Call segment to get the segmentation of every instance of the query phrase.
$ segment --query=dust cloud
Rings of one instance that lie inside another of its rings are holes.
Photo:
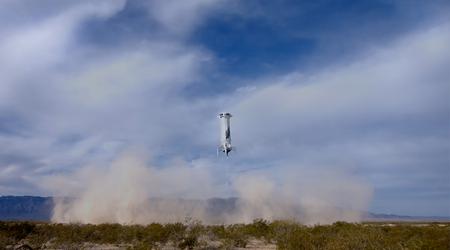
[[[54,176],[47,181],[47,187],[60,198],[54,198],[53,222],[66,223],[94,223],[148,224],[154,222],[182,222],[188,219],[199,220],[206,224],[231,223],[245,223],[257,218],[270,220],[281,219],[292,219],[306,224],[329,223],[340,220],[349,221],[360,221],[362,212],[366,210],[371,198],[371,188],[350,174],[334,172],[307,174],[298,173],[294,170],[284,170],[281,181],[272,179],[266,174],[240,174],[228,180],[228,191],[224,192],[223,184],[215,178],[210,163],[188,163],[179,160],[166,167],[156,167],[151,165],[143,154],[128,152],[123,154],[107,166],[89,165],[69,175]],[[218,198],[227,193],[236,198]]]

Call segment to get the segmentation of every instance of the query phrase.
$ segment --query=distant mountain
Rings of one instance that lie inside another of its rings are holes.
[[[450,221],[450,217],[440,216],[412,216],[398,215],[392,214],[372,213],[368,213],[364,216],[366,221],[372,221],[422,221],[432,222],[436,221],[437,222]]]
[[[22,220],[41,221],[50,221],[52,214],[53,206],[53,201],[52,197],[24,196],[0,196],[0,220]],[[228,213],[234,210],[238,201],[237,198],[213,198],[205,201],[197,200],[180,200],[177,202],[178,206],[180,201],[187,204],[195,203],[198,205],[206,205],[208,214],[212,216],[217,216],[224,213]],[[369,221],[450,221],[450,217],[430,216],[431,217],[417,216],[407,216],[388,214],[380,214],[367,212],[362,220]],[[157,199],[153,200],[156,202],[162,202]]]
[[[0,220],[21,220],[44,221],[50,221],[52,213],[53,207],[53,202],[52,197],[23,196],[0,196]]]

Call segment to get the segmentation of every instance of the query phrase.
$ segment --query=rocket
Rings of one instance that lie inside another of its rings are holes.
[[[230,122],[230,118],[233,116],[229,113],[220,113],[219,116],[221,126],[220,135],[220,144],[218,148],[218,152],[220,151],[219,150],[226,154],[228,157],[229,152],[234,148],[231,145],[231,141]]]

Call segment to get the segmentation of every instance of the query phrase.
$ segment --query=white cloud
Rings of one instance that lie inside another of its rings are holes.
[[[31,22],[24,26],[20,26],[16,29],[11,29],[4,35],[4,39],[0,40],[0,71],[2,84],[3,86],[0,90],[0,104],[7,102],[11,102],[10,98],[15,98],[15,93],[11,89],[17,89],[19,85],[26,84],[21,82],[26,80],[28,85],[39,85],[42,81],[37,81],[35,77],[48,77],[46,74],[59,65],[65,63],[67,59],[71,57],[71,50],[76,46],[75,42],[77,28],[86,20],[90,18],[106,18],[116,13],[123,7],[124,1],[98,1],[94,3],[90,2],[80,2],[80,4],[49,17],[45,17]],[[8,1],[4,5],[8,6]]]
[[[237,114],[236,125],[236,140],[242,140],[242,143],[265,143],[271,141],[280,142],[279,135],[291,135],[306,136],[306,140],[313,136],[322,136],[314,129],[319,128],[325,129],[321,133],[330,136],[335,133],[346,131],[345,127],[349,129],[361,129],[368,124],[386,121],[388,122],[400,120],[406,117],[423,117],[436,114],[444,114],[449,108],[445,105],[448,95],[448,74],[444,67],[449,63],[450,47],[450,36],[444,30],[448,29],[448,24],[407,37],[401,40],[392,47],[379,50],[363,59],[341,66],[324,70],[309,76],[302,76],[284,77],[280,80],[247,95],[242,96],[231,109]],[[345,130],[334,131],[333,127]],[[344,133],[339,139],[346,138]],[[276,133],[270,132],[277,129]],[[268,132],[265,127],[270,128]]]
[[[184,1],[169,0],[165,1],[151,1],[147,4],[152,17],[159,23],[162,25],[167,32],[177,35],[184,35],[193,30],[194,27],[200,24],[201,20],[219,5],[224,2],[221,0],[188,0]]]

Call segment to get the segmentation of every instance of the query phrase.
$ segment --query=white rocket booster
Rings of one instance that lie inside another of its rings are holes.
[[[231,139],[230,122],[230,118],[233,116],[229,113],[221,113],[220,112],[219,117],[221,121],[221,128],[220,145],[217,149],[223,152],[228,156],[229,152],[233,149],[231,145]]]

